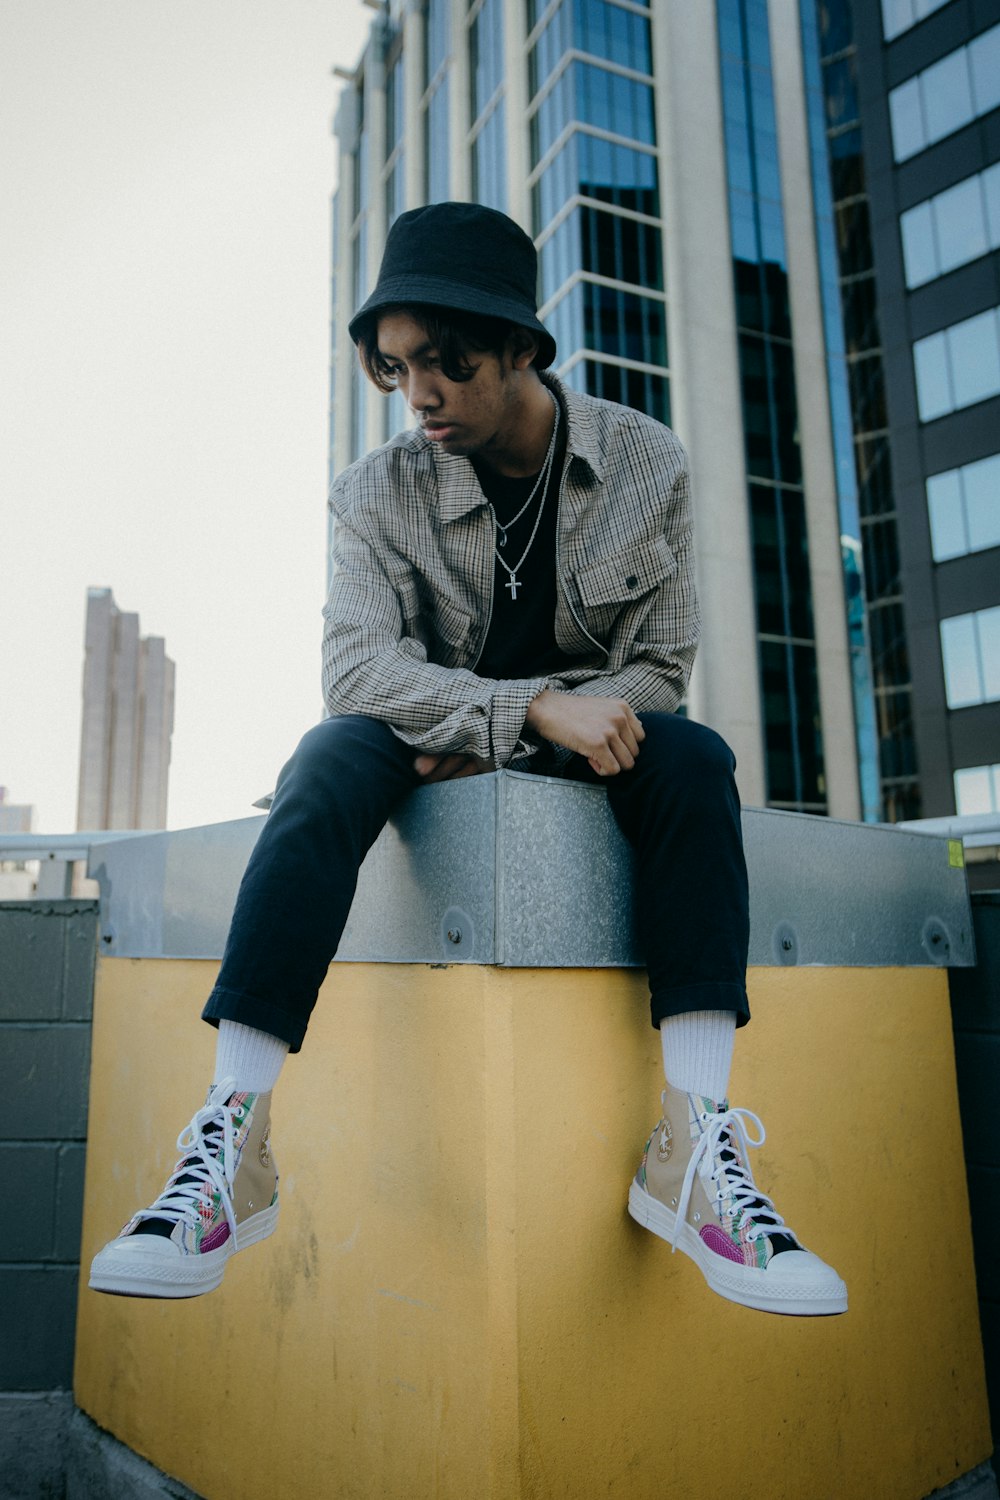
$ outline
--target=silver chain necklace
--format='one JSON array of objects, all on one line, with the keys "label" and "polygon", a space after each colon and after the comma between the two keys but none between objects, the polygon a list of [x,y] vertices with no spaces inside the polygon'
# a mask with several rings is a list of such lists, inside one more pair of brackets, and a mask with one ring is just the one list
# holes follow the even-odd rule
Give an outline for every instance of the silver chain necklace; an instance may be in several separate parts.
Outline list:
[{"label": "silver chain necklace", "polygon": [[[516,602],[518,589],[522,587],[516,576],[528,556],[538,531],[548,491],[548,485],[555,454],[560,413],[558,401],[553,397],[555,410],[552,434],[542,469],[528,499],[515,516],[502,527],[498,521],[493,504],[489,502],[489,509],[494,525],[494,550],[496,559],[508,574],[509,580],[505,587],[510,591],[512,600]],[[541,487],[541,496],[535,521],[527,544],[518,562],[512,568],[502,556],[499,547],[506,545],[508,531],[526,512],[538,493]],[[499,545],[496,538],[496,532],[500,533]]]}]

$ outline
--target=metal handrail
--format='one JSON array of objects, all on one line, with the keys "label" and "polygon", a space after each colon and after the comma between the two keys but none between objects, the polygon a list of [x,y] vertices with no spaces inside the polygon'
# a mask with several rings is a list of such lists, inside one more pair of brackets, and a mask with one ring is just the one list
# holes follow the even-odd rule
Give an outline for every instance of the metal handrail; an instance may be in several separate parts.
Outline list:
[{"label": "metal handrail", "polygon": [[41,860],[55,860],[74,862],[88,859],[91,847],[96,844],[137,837],[149,832],[148,830],[97,830],[55,835],[0,832],[0,861]]},{"label": "metal handrail", "polygon": [[962,840],[965,848],[988,847],[1000,845],[1000,813],[995,812],[985,814],[953,816],[905,821],[894,825],[905,830]]}]

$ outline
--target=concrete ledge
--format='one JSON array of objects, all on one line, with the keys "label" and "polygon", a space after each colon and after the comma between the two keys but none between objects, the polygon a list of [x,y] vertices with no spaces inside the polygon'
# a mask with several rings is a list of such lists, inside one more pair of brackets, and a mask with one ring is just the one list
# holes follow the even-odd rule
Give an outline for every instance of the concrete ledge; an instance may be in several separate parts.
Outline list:
[{"label": "concrete ledge", "polygon": [[96,1425],[75,1407],[69,1390],[22,1394],[0,1394],[0,1500],[201,1500],[195,1492],[155,1468]]},{"label": "concrete ledge", "polygon": [[[152,1466],[94,1423],[74,1405],[70,1391],[52,1391],[20,1395],[0,1394],[0,1500],[203,1500],[194,1491]],[[997,1484],[990,1464],[983,1464],[941,1489],[934,1490],[925,1500],[998,1500]],[[326,1491],[321,1500],[335,1500],[334,1492]]]},{"label": "concrete ledge", "polygon": [[[385,829],[365,862],[338,958],[342,962],[498,964],[507,967],[622,967],[642,964],[632,927],[632,857],[609,809],[603,787],[503,771],[416,790]],[[770,810],[746,809],[743,824],[751,882],[751,965],[964,966],[974,962],[972,923],[960,840]],[[134,837],[100,846],[90,868],[102,887],[102,952],[113,957],[221,958],[240,878],[263,821],[255,818],[177,832]]]}]

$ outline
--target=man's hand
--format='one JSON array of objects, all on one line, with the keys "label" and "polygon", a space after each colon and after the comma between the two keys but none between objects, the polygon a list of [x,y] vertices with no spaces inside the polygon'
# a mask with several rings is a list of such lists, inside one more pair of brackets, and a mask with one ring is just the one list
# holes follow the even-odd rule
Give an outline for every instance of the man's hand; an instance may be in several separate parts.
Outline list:
[{"label": "man's hand", "polygon": [[619,698],[568,694],[545,689],[529,704],[525,723],[545,739],[570,749],[583,756],[598,775],[609,776],[632,768],[639,753],[639,746],[645,735],[642,725],[627,702]]},{"label": "man's hand", "polygon": [[414,770],[423,783],[427,784],[485,773],[495,770],[493,763],[472,755],[456,754],[431,754],[421,753],[414,759]]}]

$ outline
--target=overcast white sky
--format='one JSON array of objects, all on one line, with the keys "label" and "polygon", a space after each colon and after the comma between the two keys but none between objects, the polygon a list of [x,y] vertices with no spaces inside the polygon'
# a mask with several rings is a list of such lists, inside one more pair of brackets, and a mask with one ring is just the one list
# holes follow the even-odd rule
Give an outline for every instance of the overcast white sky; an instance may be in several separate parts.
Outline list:
[{"label": "overcast white sky", "polygon": [[143,633],[163,636],[178,669],[169,812],[172,828],[247,815],[303,732],[320,715],[319,648],[325,568],[330,199],[336,173],[331,121],[340,86],[329,70],[357,62],[372,14],[356,0],[0,0],[0,780],[14,802],[35,803],[41,832],[71,831],[75,824],[85,597],[88,586],[111,586],[120,608],[139,612]]}]

